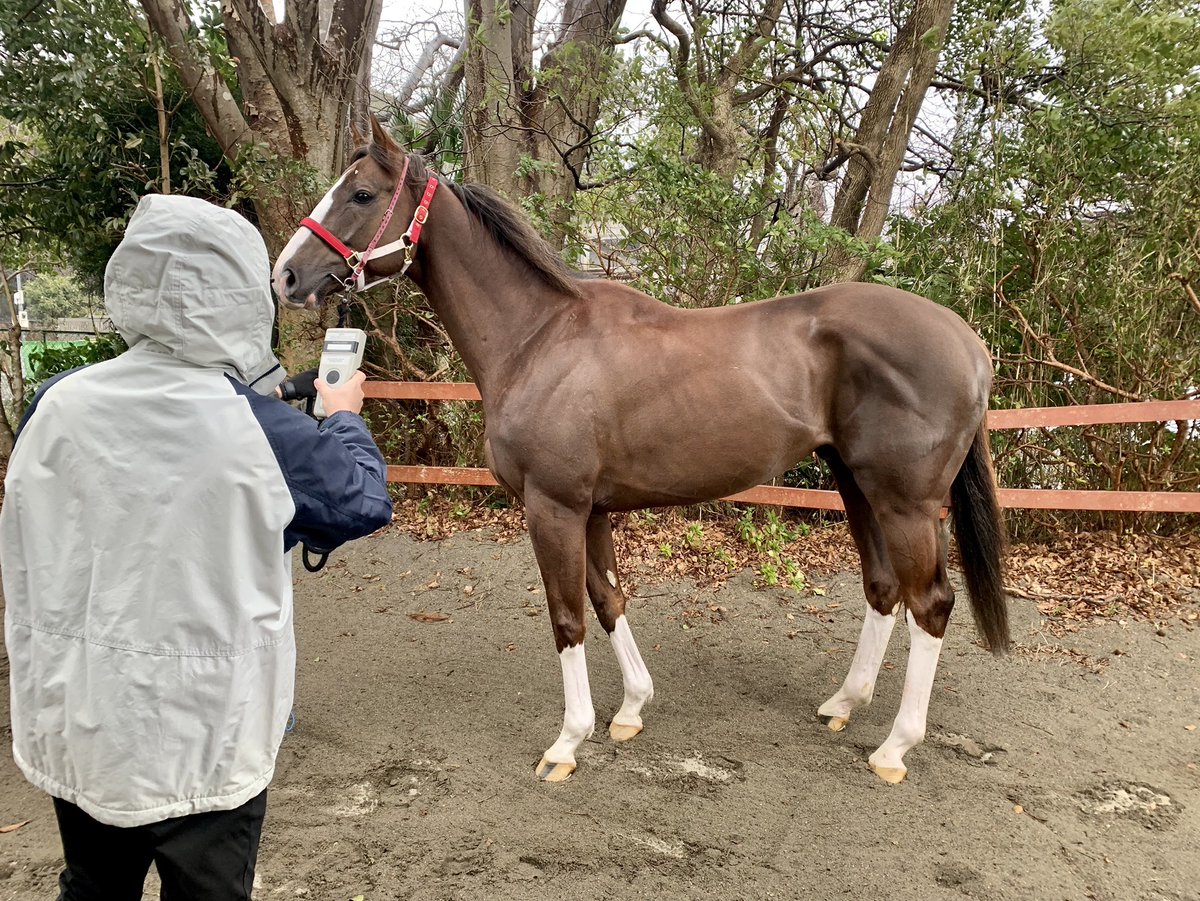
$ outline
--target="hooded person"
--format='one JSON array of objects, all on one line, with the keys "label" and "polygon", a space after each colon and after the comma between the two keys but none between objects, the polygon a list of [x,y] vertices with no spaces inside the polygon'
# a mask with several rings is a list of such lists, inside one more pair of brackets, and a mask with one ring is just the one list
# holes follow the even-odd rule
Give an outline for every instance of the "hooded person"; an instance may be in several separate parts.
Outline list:
[{"label": "hooded person", "polygon": [[324,552],[381,528],[392,516],[383,460],[360,417],[362,375],[335,388],[317,383],[328,417],[320,424],[273,396],[285,373],[270,349],[273,306],[266,249],[257,231],[242,216],[195,198],[155,195],[142,198],[106,270],[104,304],[130,349],[117,358],[57,376],[41,388],[21,423],[7,473],[0,523],[0,548],[11,686],[13,755],[24,776],[53,797],[67,863],[60,879],[62,901],[139,899],[152,860],[164,883],[164,898],[249,899],[268,785],[291,708],[294,679],[291,548],[301,541]]}]

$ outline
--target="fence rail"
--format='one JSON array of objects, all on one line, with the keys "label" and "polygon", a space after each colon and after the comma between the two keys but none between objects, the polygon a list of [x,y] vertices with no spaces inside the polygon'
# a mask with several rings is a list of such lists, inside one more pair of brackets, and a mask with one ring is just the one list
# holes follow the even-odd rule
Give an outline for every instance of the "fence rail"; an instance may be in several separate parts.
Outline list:
[{"label": "fence rail", "polygon": [[[1029,428],[1052,428],[1104,424],[1200,420],[1200,400],[1179,400],[988,411],[989,430],[1011,430]],[[1170,513],[1200,513],[1200,492],[1091,491],[1063,489],[1027,489],[999,488],[998,496],[1001,506],[1009,508]],[[363,386],[368,399],[479,401],[481,397],[474,383],[424,382],[368,382]],[[762,485],[723,499],[728,501],[830,510],[844,510],[839,494],[833,491]],[[388,481],[400,483],[496,486],[497,482],[487,469],[466,467],[387,466]]]}]

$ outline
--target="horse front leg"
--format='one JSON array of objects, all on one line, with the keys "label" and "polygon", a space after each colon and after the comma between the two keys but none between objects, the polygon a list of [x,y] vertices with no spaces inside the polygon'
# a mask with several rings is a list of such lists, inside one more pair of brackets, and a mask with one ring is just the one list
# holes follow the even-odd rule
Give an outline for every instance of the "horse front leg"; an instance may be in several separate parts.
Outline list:
[{"label": "horse front leg", "polygon": [[587,590],[600,623],[610,637],[622,674],[624,693],[623,704],[609,725],[610,738],[618,742],[630,740],[643,730],[641,714],[642,706],[653,698],[653,683],[635,642],[625,614],[626,600],[620,585],[612,537],[611,522],[608,514],[593,514],[587,521]]},{"label": "horse front leg", "polygon": [[873,697],[876,682],[895,623],[899,598],[897,577],[893,569],[884,535],[874,513],[851,472],[833,448],[826,448],[820,453],[833,472],[846,509],[848,522],[861,560],[862,580],[867,607],[858,643],[848,672],[840,688],[818,708],[818,713],[832,731],[839,732],[845,728],[854,709],[869,704]]},{"label": "horse front leg", "polygon": [[880,516],[899,582],[899,594],[905,605],[910,637],[910,647],[900,707],[889,736],[869,758],[869,766],[884,782],[897,783],[905,778],[907,771],[903,758],[907,751],[923,741],[926,732],[927,712],[945,631],[954,603],[954,592],[947,575],[944,534],[940,536],[937,516],[916,513],[906,516]]},{"label": "horse front leg", "polygon": [[547,595],[547,602],[562,672],[564,692],[564,710],[563,727],[557,740],[543,755],[536,768],[537,778],[550,782],[566,781],[576,769],[575,750],[594,732],[595,716],[590,691],[584,647],[585,628],[584,611],[586,557],[585,551],[587,511],[578,511],[537,492],[526,491],[525,503],[530,536]]}]

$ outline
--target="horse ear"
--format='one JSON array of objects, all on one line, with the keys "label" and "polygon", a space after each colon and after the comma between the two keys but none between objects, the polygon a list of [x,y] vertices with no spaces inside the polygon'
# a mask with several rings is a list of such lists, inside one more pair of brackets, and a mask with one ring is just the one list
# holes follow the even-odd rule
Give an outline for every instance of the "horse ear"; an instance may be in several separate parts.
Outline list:
[{"label": "horse ear", "polygon": [[350,134],[352,142],[352,147],[357,148],[364,146],[369,142],[360,130],[356,122],[350,121]]},{"label": "horse ear", "polygon": [[399,146],[391,135],[379,122],[372,112],[370,119],[373,143],[390,152],[390,153],[403,154],[403,150]]}]

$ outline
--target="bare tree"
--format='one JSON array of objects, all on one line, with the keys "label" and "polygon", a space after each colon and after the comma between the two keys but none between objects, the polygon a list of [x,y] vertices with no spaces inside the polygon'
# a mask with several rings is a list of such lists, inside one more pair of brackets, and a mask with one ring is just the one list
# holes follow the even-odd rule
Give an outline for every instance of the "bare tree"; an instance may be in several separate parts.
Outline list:
[{"label": "bare tree", "polygon": [[[365,121],[367,76],[380,12],[378,0],[288,0],[285,19],[277,24],[270,0],[223,0],[222,29],[235,65],[240,104],[201,42],[185,0],[140,0],[152,30],[163,42],[224,155],[235,165],[258,144],[281,159],[304,161],[325,179],[339,172],[346,164],[347,110],[356,109]],[[306,210],[312,198],[284,192],[256,197],[256,208],[269,243],[276,245],[294,229],[297,210]]]},{"label": "bare tree", "polygon": [[569,202],[583,182],[583,164],[594,139],[602,89],[612,55],[617,27],[626,0],[565,0],[554,33],[539,60],[535,61],[535,4],[518,0],[466,0],[468,43],[465,56],[465,126],[466,178],[485,183],[514,199],[540,193],[552,222],[562,226],[569,218]]},{"label": "bare tree", "polygon": [[[222,29],[235,67],[238,98],[200,37],[187,0],[140,0],[150,28],[166,49],[224,156],[236,168],[265,158],[302,162],[316,172],[318,183],[336,175],[347,163],[348,114],[365,122],[368,97],[367,81],[381,6],[379,0],[287,0],[283,21],[277,23],[272,0],[221,0]],[[314,202],[313,183],[299,182],[294,184],[257,184],[253,203],[269,249],[276,252]],[[310,317],[282,313],[281,330],[286,337],[285,364],[300,365],[300,359],[312,356],[314,331]]]},{"label": "bare tree", "polygon": [[[764,56],[769,57],[784,0],[767,0],[729,54],[723,58],[700,61],[694,75],[690,62],[695,35],[667,14],[667,0],[653,0],[652,13],[656,21],[675,38],[675,47],[670,51],[671,65],[683,96],[702,130],[698,160],[705,167],[727,179],[733,179],[743,143],[742,110],[770,90],[745,90],[745,81]],[[784,84],[803,77],[803,71],[798,71],[789,77],[777,80],[769,87],[777,89]]]},{"label": "bare tree", "polygon": [[[852,141],[841,141],[836,158],[825,168],[827,172],[844,162],[848,166],[837,190],[830,224],[843,228],[859,239],[868,240],[880,237],[889,211],[894,184],[908,147],[909,138],[936,69],[953,7],[953,0],[915,0],[910,15],[900,29],[875,80]],[[864,276],[865,261],[841,248],[832,252],[827,269],[836,281],[854,281]]]},{"label": "bare tree", "polygon": [[0,291],[3,295],[4,305],[10,322],[0,343],[3,347],[0,356],[0,373],[4,380],[4,394],[8,395],[9,403],[0,398],[0,461],[6,461],[15,443],[15,428],[26,408],[24,371],[21,355],[22,331],[18,317],[14,293],[10,286],[10,278],[17,276],[0,263]]}]

